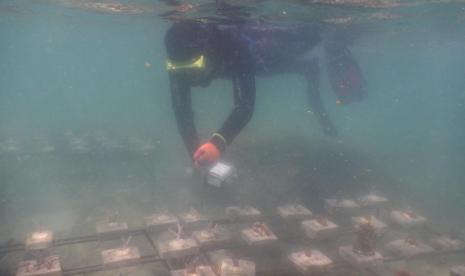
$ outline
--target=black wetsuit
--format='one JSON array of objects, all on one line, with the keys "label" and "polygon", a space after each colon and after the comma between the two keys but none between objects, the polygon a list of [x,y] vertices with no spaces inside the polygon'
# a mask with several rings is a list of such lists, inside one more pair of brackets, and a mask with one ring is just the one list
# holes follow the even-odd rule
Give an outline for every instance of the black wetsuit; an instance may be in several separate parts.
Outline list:
[{"label": "black wetsuit", "polygon": [[[197,48],[198,54],[204,54],[212,68],[208,80],[196,82],[183,75],[170,74],[172,101],[180,133],[190,153],[194,152],[199,145],[199,141],[194,123],[190,88],[197,85],[206,86],[211,79],[219,78],[230,79],[233,85],[234,101],[234,108],[218,131],[224,140],[215,135],[210,140],[222,151],[235,138],[251,118],[254,110],[255,96],[255,75],[270,75],[282,73],[299,73],[305,76],[308,81],[308,94],[310,98],[310,108],[319,120],[325,132],[329,135],[335,135],[336,131],[325,111],[320,99],[319,86],[319,62],[317,58],[311,58],[305,55],[321,42],[319,27],[312,25],[305,25],[280,27],[268,24],[243,23],[235,24],[206,24],[190,22],[181,22],[173,25],[167,33],[165,41],[169,58],[176,55],[174,48],[178,47]],[[195,31],[179,31],[184,28],[188,30],[193,27]],[[345,50],[342,46],[340,51],[335,50],[335,54]]]}]

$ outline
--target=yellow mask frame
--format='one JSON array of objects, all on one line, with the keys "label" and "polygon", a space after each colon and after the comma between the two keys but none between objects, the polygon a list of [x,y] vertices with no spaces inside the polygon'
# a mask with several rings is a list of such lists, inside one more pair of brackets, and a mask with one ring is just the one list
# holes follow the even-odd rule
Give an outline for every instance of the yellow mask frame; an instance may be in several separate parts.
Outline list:
[{"label": "yellow mask frame", "polygon": [[175,72],[187,70],[192,69],[205,69],[206,64],[205,63],[205,59],[204,55],[200,55],[199,57],[190,62],[178,63],[172,62],[169,58],[166,62],[166,70],[169,72]]}]

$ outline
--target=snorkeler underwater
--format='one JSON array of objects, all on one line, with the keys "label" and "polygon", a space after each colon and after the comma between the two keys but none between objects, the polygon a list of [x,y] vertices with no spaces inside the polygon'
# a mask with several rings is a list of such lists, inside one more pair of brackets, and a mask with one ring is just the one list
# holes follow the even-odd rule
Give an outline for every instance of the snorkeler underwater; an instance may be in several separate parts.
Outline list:
[{"label": "snorkeler underwater", "polygon": [[65,276],[69,275],[166,276],[289,276],[293,275],[442,276],[465,275],[465,194],[463,165],[465,161],[465,82],[463,76],[465,69],[465,3],[460,0],[405,1],[395,0],[194,0],[5,0],[0,3],[0,222],[0,276]]}]

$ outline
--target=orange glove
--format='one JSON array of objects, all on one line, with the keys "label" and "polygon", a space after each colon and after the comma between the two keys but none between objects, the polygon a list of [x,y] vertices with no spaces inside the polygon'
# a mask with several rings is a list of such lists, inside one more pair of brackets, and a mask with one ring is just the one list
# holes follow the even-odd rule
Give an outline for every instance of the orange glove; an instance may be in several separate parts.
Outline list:
[{"label": "orange glove", "polygon": [[193,159],[195,165],[199,167],[211,166],[212,165],[217,162],[220,156],[220,152],[218,148],[212,143],[211,142],[207,142],[199,147],[194,154]]}]

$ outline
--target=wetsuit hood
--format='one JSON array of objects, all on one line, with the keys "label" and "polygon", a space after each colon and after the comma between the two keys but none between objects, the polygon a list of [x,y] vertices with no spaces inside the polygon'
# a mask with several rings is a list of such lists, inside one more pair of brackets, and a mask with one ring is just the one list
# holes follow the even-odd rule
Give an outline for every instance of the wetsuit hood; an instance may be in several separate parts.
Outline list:
[{"label": "wetsuit hood", "polygon": [[165,41],[168,58],[174,62],[186,62],[194,59],[205,53],[208,41],[208,31],[206,26],[192,21],[184,22],[175,23],[167,32],[165,36]]}]

